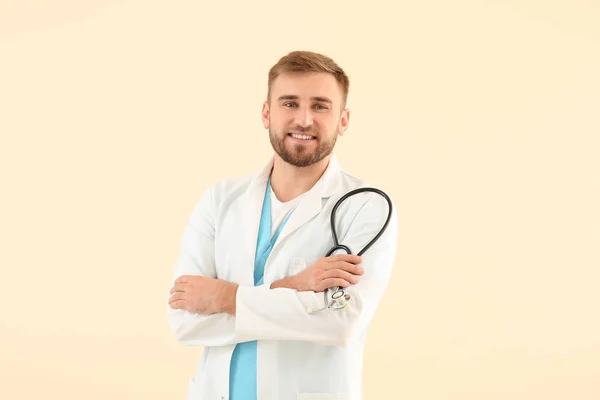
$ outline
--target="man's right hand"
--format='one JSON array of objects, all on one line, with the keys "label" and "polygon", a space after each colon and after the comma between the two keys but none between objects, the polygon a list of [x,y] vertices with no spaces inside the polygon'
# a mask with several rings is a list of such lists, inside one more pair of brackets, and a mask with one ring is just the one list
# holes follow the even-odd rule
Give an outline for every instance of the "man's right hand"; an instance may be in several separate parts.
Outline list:
[{"label": "man's right hand", "polygon": [[285,287],[294,289],[298,291],[307,291],[322,292],[332,287],[347,287],[358,282],[357,276],[364,274],[363,268],[357,265],[362,261],[362,257],[350,254],[340,254],[321,258],[301,272],[291,277],[274,282],[271,286],[272,289],[280,287]]}]

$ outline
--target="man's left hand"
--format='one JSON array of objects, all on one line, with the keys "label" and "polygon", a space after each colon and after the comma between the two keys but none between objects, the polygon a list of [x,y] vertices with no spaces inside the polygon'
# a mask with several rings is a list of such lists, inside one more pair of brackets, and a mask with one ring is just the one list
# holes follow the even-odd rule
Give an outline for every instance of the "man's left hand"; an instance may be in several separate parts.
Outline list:
[{"label": "man's left hand", "polygon": [[235,298],[237,291],[237,285],[229,283],[223,280],[200,276],[184,275],[175,280],[174,285],[170,291],[169,306],[174,309],[184,309],[188,311],[200,314],[211,314],[225,312],[235,316]]}]

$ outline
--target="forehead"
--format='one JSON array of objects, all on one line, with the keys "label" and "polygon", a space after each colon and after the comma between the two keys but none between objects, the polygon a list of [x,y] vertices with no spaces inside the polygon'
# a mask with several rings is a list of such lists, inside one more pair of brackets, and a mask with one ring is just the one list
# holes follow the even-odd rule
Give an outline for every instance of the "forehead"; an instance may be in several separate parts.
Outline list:
[{"label": "forehead", "polygon": [[332,74],[321,72],[309,73],[301,73],[291,74],[287,73],[279,75],[272,84],[271,91],[271,96],[275,101],[279,96],[288,95],[295,95],[303,99],[308,99],[311,97],[327,97],[336,102],[341,101],[342,91],[337,81]]}]

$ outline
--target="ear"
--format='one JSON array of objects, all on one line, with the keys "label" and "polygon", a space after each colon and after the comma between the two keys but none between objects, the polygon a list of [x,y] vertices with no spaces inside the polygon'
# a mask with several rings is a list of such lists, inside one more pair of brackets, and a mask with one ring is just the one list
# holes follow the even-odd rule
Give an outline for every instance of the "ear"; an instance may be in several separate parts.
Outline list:
[{"label": "ear", "polygon": [[265,101],[263,104],[262,110],[262,114],[261,114],[263,125],[265,129],[269,129],[270,126],[269,121],[269,117],[270,113],[268,101]]},{"label": "ear", "polygon": [[339,136],[343,136],[347,128],[348,128],[350,116],[350,112],[348,109],[344,109],[346,110],[342,111],[339,125],[338,134]]}]

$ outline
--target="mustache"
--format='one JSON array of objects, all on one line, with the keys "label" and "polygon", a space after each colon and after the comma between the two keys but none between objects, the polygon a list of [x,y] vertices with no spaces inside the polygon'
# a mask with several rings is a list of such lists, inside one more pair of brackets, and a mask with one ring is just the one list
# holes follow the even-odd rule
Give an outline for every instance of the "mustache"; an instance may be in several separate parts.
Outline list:
[{"label": "mustache", "polygon": [[297,132],[310,133],[314,133],[313,129],[313,125],[305,127],[299,126],[290,127],[288,130],[288,132]]}]

